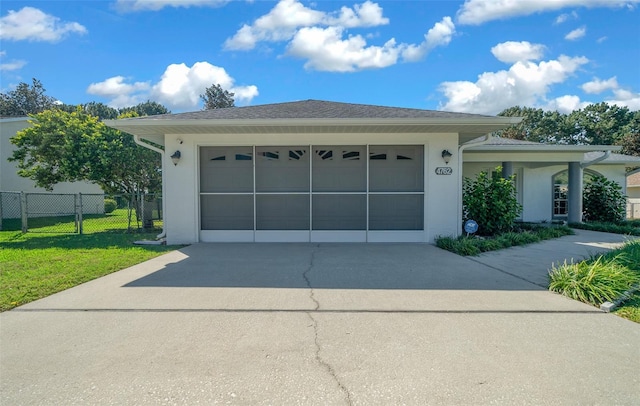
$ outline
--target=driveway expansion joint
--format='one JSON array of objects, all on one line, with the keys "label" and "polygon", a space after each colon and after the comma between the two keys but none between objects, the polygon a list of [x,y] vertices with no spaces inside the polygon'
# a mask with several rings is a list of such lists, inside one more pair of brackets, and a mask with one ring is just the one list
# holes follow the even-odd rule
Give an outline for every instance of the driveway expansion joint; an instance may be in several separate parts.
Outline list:
[{"label": "driveway expansion joint", "polygon": [[[311,326],[313,327],[315,351],[315,358],[319,365],[320,365],[326,370],[336,383],[338,387],[344,394],[347,405],[351,406],[353,404],[350,393],[343,383],[339,379],[334,368],[325,360],[322,358],[321,353],[322,348],[319,341],[318,326],[318,322],[313,316],[311,311],[305,312],[312,322]],[[320,309],[320,303],[316,298],[314,289],[311,284],[309,277],[309,273],[313,270],[316,252],[320,245],[317,245],[312,252],[309,265],[302,275],[308,288],[310,293],[309,296],[315,305],[313,312],[318,312]]]}]

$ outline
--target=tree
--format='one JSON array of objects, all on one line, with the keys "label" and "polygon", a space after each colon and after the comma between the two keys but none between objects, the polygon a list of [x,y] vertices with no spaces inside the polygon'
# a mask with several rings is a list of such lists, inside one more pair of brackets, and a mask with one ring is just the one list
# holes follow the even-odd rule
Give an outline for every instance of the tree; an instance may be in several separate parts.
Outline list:
[{"label": "tree", "polygon": [[9,160],[17,162],[19,175],[34,180],[37,186],[51,190],[56,183],[67,181],[88,181],[98,184],[107,193],[111,194],[149,192],[159,192],[161,188],[160,154],[136,145],[131,135],[105,126],[98,118],[88,113],[79,105],[75,111],[69,112],[58,109],[52,109],[33,115],[32,125],[19,132],[10,141],[17,146]]},{"label": "tree", "polygon": [[223,89],[219,84],[213,84],[213,85],[205,89],[205,93],[200,95],[201,100],[203,101],[204,105],[203,109],[206,110],[221,108],[233,107],[235,106],[234,95],[235,94]]},{"label": "tree", "polygon": [[121,115],[131,112],[135,112],[137,116],[151,116],[172,113],[163,105],[153,101],[148,100],[133,107],[127,107],[119,109],[118,113]]},{"label": "tree", "polygon": [[35,114],[54,107],[56,102],[55,98],[45,95],[45,89],[39,80],[32,78],[32,85],[22,82],[13,90],[6,93],[0,93],[0,116],[26,116],[30,114]]},{"label": "tree", "polygon": [[556,111],[545,111],[541,109],[526,107],[515,106],[505,110],[498,114],[498,116],[513,117],[524,117],[521,122],[496,133],[496,135],[501,137],[543,143],[566,143],[567,136],[571,131],[570,126],[566,120],[566,116]]},{"label": "tree", "polygon": [[640,156],[640,111],[635,111],[630,121],[621,131],[625,134],[617,140],[615,144],[622,146],[623,148],[621,152],[628,155]]},{"label": "tree", "polygon": [[632,119],[634,114],[626,107],[621,107],[614,104],[612,105],[602,102],[603,103],[591,104],[582,109],[573,111],[567,118],[570,124],[575,130],[574,138],[576,144],[599,145],[612,145],[625,135],[624,130]]}]

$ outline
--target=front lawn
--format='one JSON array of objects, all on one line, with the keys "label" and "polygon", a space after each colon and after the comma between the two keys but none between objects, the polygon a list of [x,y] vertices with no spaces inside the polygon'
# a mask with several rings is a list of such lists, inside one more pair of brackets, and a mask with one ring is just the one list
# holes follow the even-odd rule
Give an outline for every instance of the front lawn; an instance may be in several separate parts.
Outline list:
[{"label": "front lawn", "polygon": [[169,246],[132,245],[135,240],[153,239],[157,233],[146,234],[136,233],[126,233],[120,230],[81,235],[75,234],[61,234],[23,233],[15,231],[0,231],[0,311],[5,311],[88,281],[139,263],[177,248]]}]

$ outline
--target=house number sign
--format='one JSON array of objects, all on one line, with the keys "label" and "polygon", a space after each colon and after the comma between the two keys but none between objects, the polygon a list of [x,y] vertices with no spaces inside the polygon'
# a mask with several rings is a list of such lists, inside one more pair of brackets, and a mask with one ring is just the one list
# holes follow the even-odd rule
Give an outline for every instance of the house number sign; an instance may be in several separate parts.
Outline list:
[{"label": "house number sign", "polygon": [[451,175],[453,172],[453,168],[451,167],[437,167],[435,170],[436,175]]}]

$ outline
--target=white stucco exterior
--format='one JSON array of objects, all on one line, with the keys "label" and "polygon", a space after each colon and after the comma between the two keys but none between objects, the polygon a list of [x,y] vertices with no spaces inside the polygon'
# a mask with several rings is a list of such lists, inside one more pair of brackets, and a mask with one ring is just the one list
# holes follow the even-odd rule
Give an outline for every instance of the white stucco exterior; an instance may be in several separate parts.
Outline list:
[{"label": "white stucco exterior", "polygon": [[[164,139],[165,151],[163,165],[164,171],[166,212],[172,215],[165,218],[165,230],[167,234],[167,244],[185,244],[197,241],[208,241],[213,239],[212,234],[200,231],[199,182],[199,148],[206,146],[238,146],[337,145],[424,145],[424,193],[424,221],[425,227],[423,231],[350,233],[337,231],[333,232],[316,233],[311,237],[311,241],[403,241],[432,242],[436,236],[456,234],[458,224],[458,203],[456,198],[461,178],[457,170],[457,156],[456,152],[447,166],[441,156],[443,150],[458,151],[458,133],[402,134],[342,134],[336,133],[324,134],[277,134],[233,134],[212,136],[207,134],[167,134]],[[247,241],[247,234],[237,232],[225,232],[227,240]],[[454,169],[452,175],[435,175],[436,167],[450,166]],[[288,237],[284,234],[272,233],[273,239],[298,240],[300,234]],[[181,159],[177,165],[173,164],[170,157],[177,149],[181,152]],[[260,232],[249,240],[262,240]]]}]

